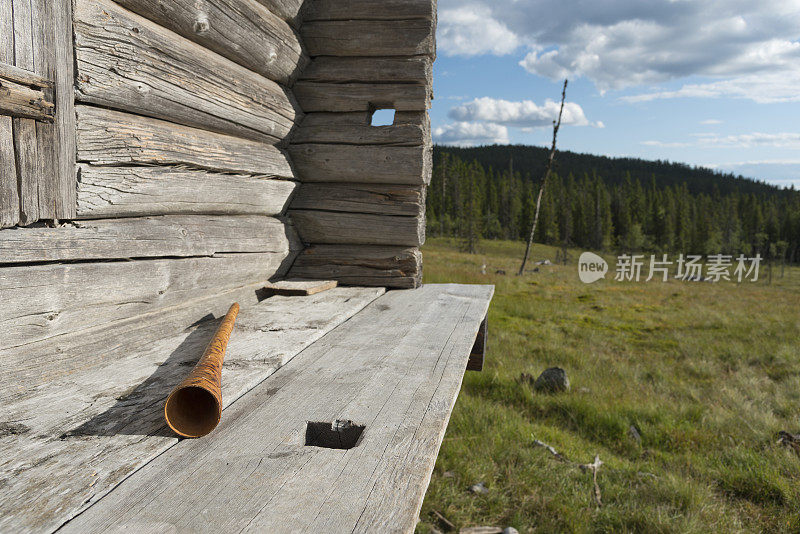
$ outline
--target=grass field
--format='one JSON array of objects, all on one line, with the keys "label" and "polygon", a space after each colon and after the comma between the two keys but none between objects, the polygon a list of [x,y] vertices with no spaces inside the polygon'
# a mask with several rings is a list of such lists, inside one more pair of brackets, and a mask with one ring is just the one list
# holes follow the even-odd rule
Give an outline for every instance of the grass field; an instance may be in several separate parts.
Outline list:
[{"label": "grass field", "polygon": [[[457,526],[514,526],[521,532],[800,532],[800,455],[776,442],[779,430],[800,433],[800,269],[775,270],[772,284],[759,283],[615,282],[612,276],[593,285],[583,285],[577,277],[577,251],[569,265],[549,266],[523,277],[514,276],[524,248],[522,243],[482,242],[478,255],[461,254],[453,241],[432,238],[424,248],[425,282],[495,283],[496,293],[490,310],[489,349],[483,373],[468,372],[449,425],[422,511],[418,531],[446,530],[433,514],[434,510]],[[524,372],[536,375],[549,366],[563,367],[570,377],[571,392],[557,395],[538,394],[517,379]],[[604,463],[597,475],[603,506],[594,501],[592,475],[578,468],[577,463],[591,463],[597,454]],[[555,248],[536,245],[532,259],[555,259]],[[486,495],[471,494],[466,487],[482,480],[490,490]],[[570,461],[562,463],[533,439],[549,444]],[[488,275],[479,272],[486,262]],[[492,274],[503,268],[508,275]],[[629,429],[636,427],[640,440]]]}]

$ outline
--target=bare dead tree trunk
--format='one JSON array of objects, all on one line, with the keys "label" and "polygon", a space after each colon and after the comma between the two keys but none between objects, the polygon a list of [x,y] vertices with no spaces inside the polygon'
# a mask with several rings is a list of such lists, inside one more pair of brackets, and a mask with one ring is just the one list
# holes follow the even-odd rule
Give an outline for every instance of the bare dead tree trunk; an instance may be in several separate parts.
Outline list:
[{"label": "bare dead tree trunk", "polygon": [[537,198],[535,214],[522,263],[517,276],[523,275],[533,241],[540,213],[541,203],[546,184],[552,170],[556,148],[557,136],[561,123],[568,80],[565,79],[562,92],[562,97],[558,120],[554,121],[553,140],[546,169]]}]

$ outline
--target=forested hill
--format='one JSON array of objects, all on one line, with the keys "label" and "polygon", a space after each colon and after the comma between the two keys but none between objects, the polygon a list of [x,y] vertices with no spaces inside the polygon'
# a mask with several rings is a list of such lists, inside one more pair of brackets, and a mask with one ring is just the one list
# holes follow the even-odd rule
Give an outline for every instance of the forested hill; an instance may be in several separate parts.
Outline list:
[{"label": "forested hill", "polygon": [[[646,160],[634,158],[615,158],[558,150],[554,171],[565,177],[571,173],[576,177],[595,174],[601,177],[607,186],[613,186],[623,182],[629,176],[647,186],[654,178],[659,188],[686,183],[691,194],[713,194],[715,186],[722,195],[735,192],[749,194],[771,194],[781,191],[779,187],[728,173],[721,173],[711,169],[658,160]],[[492,168],[496,171],[507,170],[510,165],[523,176],[531,175],[535,182],[539,180],[545,168],[549,148],[521,145],[494,145],[466,148],[435,146],[435,162],[440,161],[442,151],[454,155],[460,159],[469,162],[476,160],[486,169]]]},{"label": "forested hill", "polygon": [[[598,250],[646,251],[703,254],[760,254],[764,257],[800,262],[800,191],[783,189],[760,182],[685,165],[634,159],[617,159],[558,151],[556,158],[557,166],[544,191],[535,238],[536,242]],[[437,147],[434,154],[433,176],[427,192],[427,222],[429,235],[457,236],[464,240],[466,249],[473,250],[478,239],[526,239],[531,228],[547,154],[544,148],[521,146],[490,146],[466,149]]]}]

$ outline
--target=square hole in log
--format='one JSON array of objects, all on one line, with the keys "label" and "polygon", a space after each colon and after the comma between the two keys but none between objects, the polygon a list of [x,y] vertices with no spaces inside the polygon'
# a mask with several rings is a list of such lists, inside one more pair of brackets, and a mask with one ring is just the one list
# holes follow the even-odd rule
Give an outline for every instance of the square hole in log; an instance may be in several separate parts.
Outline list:
[{"label": "square hole in log", "polygon": [[390,126],[394,124],[395,116],[395,109],[377,109],[372,113],[370,125],[374,127],[379,126]]},{"label": "square hole in log", "polygon": [[350,449],[357,446],[366,426],[354,424],[351,420],[337,420],[333,422],[308,422],[306,432],[305,441],[305,445],[335,449]]}]

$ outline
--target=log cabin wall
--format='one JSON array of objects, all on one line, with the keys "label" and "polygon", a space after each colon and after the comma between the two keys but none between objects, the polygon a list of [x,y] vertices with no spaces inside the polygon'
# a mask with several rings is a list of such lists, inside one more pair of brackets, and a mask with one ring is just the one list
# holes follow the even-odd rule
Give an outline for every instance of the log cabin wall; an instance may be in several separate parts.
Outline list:
[{"label": "log cabin wall", "polygon": [[[69,358],[70,350],[101,332],[112,341],[148,316],[152,320],[181,316],[188,325],[211,313],[222,313],[234,299],[245,305],[258,301],[257,291],[266,280],[285,275],[302,245],[285,212],[298,184],[286,149],[289,136],[303,116],[290,88],[309,60],[298,33],[301,0],[73,0],[0,0],[0,109],[0,294],[1,358],[29,371],[37,388],[53,377],[42,369]],[[40,51],[55,52],[53,64],[36,62]],[[17,102],[38,110],[20,109]]]},{"label": "log cabin wall", "polygon": [[[428,111],[432,92],[432,63],[435,57],[436,0],[307,0],[302,13],[301,36],[311,60],[294,86],[294,93],[305,116],[288,147],[301,185],[290,206],[289,215],[307,247],[298,255],[289,276],[338,279],[340,283],[405,288],[416,287],[421,281],[422,261],[419,249],[425,238],[425,192],[431,176],[431,136]],[[395,110],[394,123],[386,126],[371,126],[373,112],[384,109]]]}]

